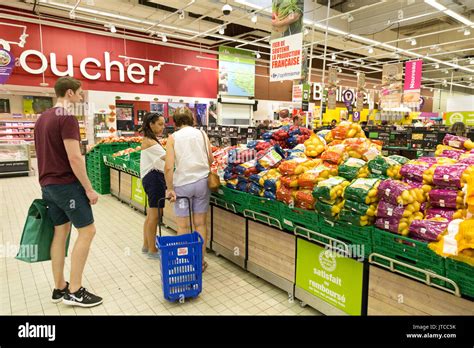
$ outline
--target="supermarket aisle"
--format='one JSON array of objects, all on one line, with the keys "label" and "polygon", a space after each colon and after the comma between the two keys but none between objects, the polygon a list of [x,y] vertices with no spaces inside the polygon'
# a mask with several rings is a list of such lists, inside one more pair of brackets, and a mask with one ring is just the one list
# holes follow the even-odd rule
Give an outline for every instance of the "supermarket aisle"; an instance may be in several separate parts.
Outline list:
[{"label": "supermarket aisle", "polygon": [[[159,261],[149,260],[141,254],[142,227],[144,216],[110,196],[101,196],[98,205],[93,208],[98,230],[85,271],[84,286],[104,298],[104,304],[93,309],[75,308],[50,303],[51,292],[54,285],[49,262],[29,264],[15,260],[14,255],[8,254],[8,247],[19,243],[24,221],[29,205],[34,198],[40,197],[40,189],[36,176],[19,178],[0,178],[0,244],[1,248],[0,271],[0,315],[88,315],[92,314],[101,315],[184,315],[188,314],[201,315],[313,315],[319,313],[308,307],[302,309],[296,301],[292,302],[288,300],[288,294],[234,265],[228,261],[211,253],[209,257],[209,266],[203,277],[203,292],[198,299],[191,300],[183,304],[172,304],[163,299],[160,278]],[[66,263],[66,277],[69,273],[69,258]],[[73,231],[71,245],[75,240],[77,232]]]}]

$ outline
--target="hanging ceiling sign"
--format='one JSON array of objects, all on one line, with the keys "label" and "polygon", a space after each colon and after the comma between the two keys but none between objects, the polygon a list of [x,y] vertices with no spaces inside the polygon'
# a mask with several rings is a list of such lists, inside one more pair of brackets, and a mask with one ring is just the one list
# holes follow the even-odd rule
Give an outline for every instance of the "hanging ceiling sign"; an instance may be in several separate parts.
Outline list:
[{"label": "hanging ceiling sign", "polygon": [[404,85],[403,104],[409,107],[415,108],[419,107],[419,102],[421,94],[421,89],[422,67],[423,61],[421,60],[412,61],[406,62],[405,67],[405,78]]}]

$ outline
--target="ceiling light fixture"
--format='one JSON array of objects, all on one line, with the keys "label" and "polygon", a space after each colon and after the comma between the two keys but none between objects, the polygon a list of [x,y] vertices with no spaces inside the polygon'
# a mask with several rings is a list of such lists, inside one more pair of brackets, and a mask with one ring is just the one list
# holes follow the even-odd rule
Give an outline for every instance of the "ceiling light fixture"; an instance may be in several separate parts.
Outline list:
[{"label": "ceiling light fixture", "polygon": [[166,35],[163,35],[162,37],[162,41],[165,42],[169,41],[168,40]]},{"label": "ceiling light fixture", "polygon": [[445,74],[448,74],[449,72],[446,68],[444,71]]},{"label": "ceiling light fixture", "polygon": [[467,36],[468,36],[472,33],[471,32],[469,29],[465,29],[464,31],[464,35]]},{"label": "ceiling light fixture", "polygon": [[417,44],[417,43],[416,39],[412,39],[411,41],[411,45],[414,46],[418,45]]},{"label": "ceiling light fixture", "polygon": [[342,68],[338,68],[337,72],[338,70],[338,73],[342,73]]},{"label": "ceiling light fixture", "polygon": [[261,56],[259,52],[256,52],[256,58],[259,59],[261,58]]},{"label": "ceiling light fixture", "polygon": [[437,63],[434,65],[435,69],[439,69],[440,67],[441,66]]},{"label": "ceiling light fixture", "polygon": [[253,23],[257,23],[258,19],[257,14],[253,14],[251,18],[251,20]]},{"label": "ceiling light fixture", "polygon": [[309,31],[306,27],[304,30],[304,34],[305,36],[309,34]]},{"label": "ceiling light fixture", "polygon": [[336,60],[336,54],[334,53],[331,54],[331,59],[334,60]]},{"label": "ceiling light fixture", "polygon": [[224,35],[225,31],[225,27],[221,27],[218,32],[220,33],[218,34]]},{"label": "ceiling light fixture", "polygon": [[470,65],[474,65],[474,58],[471,58],[469,62]]},{"label": "ceiling light fixture", "polygon": [[371,46],[370,48],[369,46],[368,51],[369,54],[373,54],[374,52],[374,50]]}]

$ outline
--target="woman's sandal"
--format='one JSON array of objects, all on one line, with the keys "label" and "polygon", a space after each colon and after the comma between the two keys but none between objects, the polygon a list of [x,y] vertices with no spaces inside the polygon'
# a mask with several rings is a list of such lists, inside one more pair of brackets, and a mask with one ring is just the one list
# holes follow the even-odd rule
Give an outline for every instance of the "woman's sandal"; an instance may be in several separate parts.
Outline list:
[{"label": "woman's sandal", "polygon": [[202,268],[202,272],[203,272],[207,269],[208,263],[205,261],[203,261]]}]

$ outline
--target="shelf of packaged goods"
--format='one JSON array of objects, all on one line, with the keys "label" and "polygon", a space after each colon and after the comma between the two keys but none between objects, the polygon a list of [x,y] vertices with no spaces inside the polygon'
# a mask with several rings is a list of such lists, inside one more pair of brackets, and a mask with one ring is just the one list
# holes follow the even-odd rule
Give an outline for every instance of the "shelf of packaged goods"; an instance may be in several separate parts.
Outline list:
[{"label": "shelf of packaged goods", "polygon": [[0,141],[34,141],[34,138],[12,138],[0,137]]},{"label": "shelf of packaged goods", "polygon": [[0,126],[0,129],[29,129],[34,128],[34,124],[33,126]]},{"label": "shelf of packaged goods", "polygon": [[34,132],[0,132],[0,135],[21,135],[34,134]]}]

